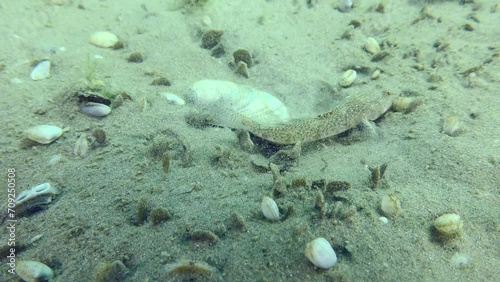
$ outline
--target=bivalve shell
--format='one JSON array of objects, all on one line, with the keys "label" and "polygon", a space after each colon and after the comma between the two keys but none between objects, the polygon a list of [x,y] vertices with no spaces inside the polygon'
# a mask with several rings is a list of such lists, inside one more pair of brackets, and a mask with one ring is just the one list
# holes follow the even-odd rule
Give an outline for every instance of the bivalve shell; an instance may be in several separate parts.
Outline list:
[{"label": "bivalve shell", "polygon": [[448,214],[444,214],[434,220],[433,225],[436,230],[437,230],[439,234],[445,237],[452,237],[461,233],[463,225],[463,222],[458,214],[452,213]]},{"label": "bivalve shell", "polygon": [[104,104],[89,102],[87,102],[82,106],[81,110],[85,113],[92,116],[98,117],[102,117],[108,115],[111,111],[111,107],[108,106]]},{"label": "bivalve shell", "polygon": [[115,44],[117,44],[119,40],[117,36],[110,32],[106,31],[99,31],[95,32],[91,35],[89,40],[93,45],[104,48],[109,48],[115,46]]},{"label": "bivalve shell", "polygon": [[280,215],[278,207],[276,203],[272,198],[265,196],[262,200],[261,204],[261,208],[264,215],[268,220],[274,221],[278,221],[280,217]]},{"label": "bivalve shell", "polygon": [[46,60],[44,60],[35,65],[30,74],[30,78],[35,81],[45,79],[49,77],[50,75],[50,69],[51,65],[50,61]]},{"label": "bivalve shell", "polygon": [[16,262],[16,273],[19,277],[28,282],[48,281],[53,278],[53,272],[51,268],[46,265],[42,263],[37,261],[26,260],[24,261],[20,260]]},{"label": "bivalve shell", "polygon": [[391,193],[384,195],[382,198],[381,205],[381,209],[383,213],[387,216],[396,216],[402,213],[401,203],[399,199],[396,194],[392,193]]},{"label": "bivalve shell", "polygon": [[364,47],[366,51],[372,54],[376,54],[380,52],[381,50],[381,49],[378,42],[374,38],[370,37],[368,37],[365,43]]},{"label": "bivalve shell", "polygon": [[343,74],[339,82],[340,86],[345,87],[349,87],[354,82],[357,77],[357,73],[355,70],[349,69]]},{"label": "bivalve shell", "polygon": [[86,156],[88,151],[89,146],[86,134],[82,134],[77,140],[73,149],[73,154],[78,157],[82,157],[82,158]]},{"label": "bivalve shell", "polygon": [[25,133],[27,137],[27,138],[38,143],[43,144],[49,144],[58,138],[62,135],[63,131],[60,127],[52,125],[39,125],[29,128]]},{"label": "bivalve shell", "polygon": [[307,244],[304,252],[306,256],[309,260],[312,263],[316,266],[323,269],[329,269],[337,263],[337,257],[335,252],[329,242],[324,238],[320,237],[315,239]]},{"label": "bivalve shell", "polygon": [[161,95],[166,98],[169,103],[177,105],[185,105],[185,101],[180,97],[172,93],[164,92],[166,93],[162,93]]},{"label": "bivalve shell", "polygon": [[39,210],[50,204],[55,196],[59,194],[59,190],[48,183],[43,183],[25,190],[18,194],[15,200],[16,208],[16,212],[17,216],[22,216],[26,215],[31,211],[35,210]]},{"label": "bivalve shell", "polygon": [[227,81],[209,80],[202,80],[193,84],[187,96],[187,102],[192,104],[203,113],[208,115],[212,120],[213,124],[223,126],[239,129],[246,129],[248,122],[264,127],[287,123],[290,119],[288,111],[285,105],[277,98],[266,92],[258,90],[246,85],[242,85]]}]

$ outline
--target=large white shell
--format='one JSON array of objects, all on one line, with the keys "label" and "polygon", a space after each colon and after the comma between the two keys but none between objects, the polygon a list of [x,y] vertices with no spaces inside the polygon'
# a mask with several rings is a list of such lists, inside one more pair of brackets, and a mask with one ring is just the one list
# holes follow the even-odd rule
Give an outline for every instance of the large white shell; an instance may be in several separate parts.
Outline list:
[{"label": "large white shell", "polygon": [[49,77],[50,75],[50,69],[51,65],[50,61],[46,60],[42,60],[44,61],[39,62],[32,70],[30,74],[30,78],[33,80],[41,80]]},{"label": "large white shell", "polygon": [[325,238],[319,237],[310,242],[306,245],[305,252],[306,257],[316,266],[325,269],[329,269],[337,263],[337,257],[333,249],[330,244]]},{"label": "large white shell", "polygon": [[265,217],[269,220],[274,221],[278,221],[280,217],[280,215],[278,207],[276,203],[272,198],[265,196],[262,200],[261,205],[261,209]]},{"label": "large white shell", "polygon": [[93,33],[90,37],[89,41],[96,46],[104,48],[109,48],[115,45],[119,40],[117,36],[110,32],[106,31],[98,31]]},{"label": "large white shell", "polygon": [[52,125],[39,125],[29,128],[25,133],[27,137],[27,138],[41,144],[48,144],[52,142],[62,135],[63,131],[60,127]]},{"label": "large white shell", "polygon": [[20,260],[16,262],[16,274],[24,280],[28,282],[47,281],[53,278],[53,272],[51,268],[41,262],[28,260],[24,261]]},{"label": "large white shell", "polygon": [[258,90],[246,85],[242,85],[227,81],[211,80],[202,80],[193,84],[187,96],[187,102],[195,105],[198,109],[212,118],[214,123],[218,125],[239,129],[245,129],[245,121],[249,121],[253,124],[265,127],[286,123],[290,119],[288,111],[285,105],[278,99],[272,95],[263,91]]},{"label": "large white shell", "polygon": [[108,105],[98,103],[88,102],[81,108],[82,112],[92,116],[101,117],[108,115],[111,111],[111,107],[107,106]]}]

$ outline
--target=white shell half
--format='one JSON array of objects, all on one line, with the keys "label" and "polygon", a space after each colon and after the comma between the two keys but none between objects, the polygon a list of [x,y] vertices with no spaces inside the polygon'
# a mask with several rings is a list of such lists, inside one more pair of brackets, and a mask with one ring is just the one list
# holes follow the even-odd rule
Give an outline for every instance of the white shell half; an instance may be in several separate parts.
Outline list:
[{"label": "white shell half", "polygon": [[216,125],[224,126],[239,129],[246,129],[245,121],[249,121],[254,124],[264,127],[268,127],[288,122],[290,118],[287,108],[281,101],[272,95],[263,91],[258,90],[246,85],[240,85],[229,81],[207,80],[202,80],[193,84],[187,96],[188,103],[192,103],[201,111],[211,117]]},{"label": "white shell half", "polygon": [[77,140],[73,149],[73,154],[78,157],[85,157],[87,154],[89,146],[86,134],[82,134]]},{"label": "white shell half", "polygon": [[30,78],[33,80],[40,80],[48,78],[50,75],[50,69],[51,65],[50,61],[46,60],[39,62],[32,70],[30,74]]},{"label": "white shell half", "polygon": [[352,6],[352,0],[339,0],[339,10],[344,13],[349,12]]},{"label": "white shell half", "polygon": [[261,209],[265,217],[269,220],[274,221],[278,221],[280,217],[280,215],[278,207],[275,201],[271,198],[266,196],[267,197],[263,197],[261,204]]},{"label": "white shell half", "polygon": [[345,87],[349,87],[355,80],[357,76],[357,72],[355,70],[349,69],[343,74],[339,82],[340,86]]},{"label": "white shell half", "polygon": [[165,92],[165,93],[160,94],[165,98],[166,98],[169,103],[177,105],[185,105],[185,101],[180,97],[172,93]]},{"label": "white shell half", "polygon": [[93,45],[104,48],[108,48],[114,46],[119,40],[117,36],[110,32],[106,31],[99,31],[95,32],[91,35],[89,40]]},{"label": "white shell half", "polygon": [[101,117],[108,115],[111,111],[111,107],[108,106],[104,104],[90,102],[86,104],[81,108],[82,112],[92,116]]},{"label": "white shell half", "polygon": [[16,274],[24,280],[28,282],[47,281],[53,278],[53,272],[51,268],[41,262],[28,260],[24,261],[20,260],[16,262]]},{"label": "white shell half", "polygon": [[377,40],[371,37],[368,37],[365,43],[364,47],[366,51],[372,54],[376,54],[381,51],[381,49]]},{"label": "white shell half", "polygon": [[58,138],[62,135],[63,131],[60,127],[52,125],[39,125],[29,128],[25,133],[27,138],[41,144],[48,144],[52,142]]},{"label": "white shell half", "polygon": [[333,249],[328,241],[324,238],[320,237],[315,239],[307,244],[305,250],[305,254],[309,261],[319,268],[328,269],[335,265],[337,262],[337,257]]}]

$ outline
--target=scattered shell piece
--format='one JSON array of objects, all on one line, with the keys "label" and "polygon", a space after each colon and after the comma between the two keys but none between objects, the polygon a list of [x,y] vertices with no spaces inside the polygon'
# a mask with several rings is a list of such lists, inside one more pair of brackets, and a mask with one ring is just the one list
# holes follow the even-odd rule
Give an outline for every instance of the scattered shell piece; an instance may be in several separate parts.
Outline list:
[{"label": "scattered shell piece", "polygon": [[339,82],[339,85],[343,87],[349,87],[354,82],[357,77],[357,73],[355,70],[349,69],[343,74]]},{"label": "scattered shell piece", "polygon": [[389,223],[389,222],[388,218],[384,217],[379,217],[378,219],[383,225],[384,223],[384,225]]},{"label": "scattered shell piece", "polygon": [[50,158],[48,162],[50,166],[51,165],[55,165],[59,163],[63,158],[61,154],[56,154],[54,155]]},{"label": "scattered shell piece", "polygon": [[73,149],[73,154],[78,157],[86,157],[88,150],[89,146],[86,134],[82,134],[77,140]]},{"label": "scattered shell piece", "polygon": [[375,80],[379,78],[381,74],[381,71],[378,69],[376,70],[372,73],[371,78],[373,80]]},{"label": "scattered shell piece", "polygon": [[248,78],[249,78],[249,71],[246,63],[242,61],[239,61],[237,64],[235,71],[235,73],[243,77]]},{"label": "scattered shell piece", "polygon": [[16,204],[16,212],[18,216],[22,216],[26,213],[35,210],[40,209],[52,202],[53,198],[59,193],[58,189],[54,187],[48,182],[33,187],[18,194],[15,200]]},{"label": "scattered shell piece", "polygon": [[435,219],[433,223],[434,228],[436,229],[441,236],[446,237],[452,237],[461,233],[463,225],[463,222],[458,214],[452,213],[448,213],[450,214],[444,214]]},{"label": "scattered shell piece", "polygon": [[392,109],[396,112],[400,112],[407,113],[412,112],[415,108],[421,104],[422,104],[422,98],[418,97],[398,97],[393,100],[393,102]]},{"label": "scattered shell piece", "polygon": [[180,97],[172,93],[164,92],[165,93],[161,93],[160,95],[167,99],[168,102],[172,104],[179,105],[185,105],[185,101]]},{"label": "scattered shell piece", "polygon": [[212,21],[210,17],[206,15],[202,18],[202,24],[207,27],[210,27],[212,25]]},{"label": "scattered shell piece", "polygon": [[209,275],[215,272],[215,268],[211,266],[204,262],[198,262],[191,260],[179,260],[178,262],[170,263],[165,266],[165,270],[167,273],[184,275],[188,274],[192,274]]},{"label": "scattered shell piece", "polygon": [[34,68],[32,70],[30,74],[30,78],[35,81],[45,79],[49,77],[50,75],[50,69],[51,65],[50,61],[46,60],[43,60],[36,64]]},{"label": "scattered shell piece", "polygon": [[444,133],[452,137],[455,137],[463,133],[463,130],[459,121],[457,117],[455,116],[449,116],[444,120],[442,128]]},{"label": "scattered shell piece", "polygon": [[366,51],[372,54],[376,54],[377,53],[381,50],[378,42],[374,38],[370,37],[368,37],[365,43],[364,48]]},{"label": "scattered shell piece", "polygon": [[451,267],[460,268],[466,267],[470,265],[471,261],[470,257],[467,256],[462,254],[456,253],[455,256],[454,254],[450,260]]},{"label": "scattered shell piece", "polygon": [[352,0],[339,0],[339,10],[344,13],[345,13],[349,12],[352,6]]},{"label": "scattered shell piece", "polygon": [[329,269],[337,263],[337,257],[335,252],[329,242],[324,238],[320,237],[315,239],[307,244],[304,252],[306,256],[309,260],[312,263],[316,266],[323,269]]},{"label": "scattered shell piece", "polygon": [[148,103],[149,103],[147,98],[144,96],[142,96],[138,101],[138,108],[140,112],[144,112],[146,111],[148,107]]},{"label": "scattered shell piece", "polygon": [[265,217],[269,220],[274,221],[278,221],[280,217],[280,215],[278,207],[276,203],[272,198],[265,196],[262,200],[261,205],[261,209]]},{"label": "scattered shell piece", "polygon": [[119,41],[118,37],[112,33],[107,31],[99,31],[95,32],[91,35],[89,40],[93,45],[104,48],[111,48],[115,46]]},{"label": "scattered shell piece", "polygon": [[400,215],[402,211],[401,204],[399,199],[395,193],[391,193],[384,195],[381,202],[381,209],[383,213],[387,216],[395,216]]},{"label": "scattered shell piece", "polygon": [[20,260],[16,262],[16,274],[24,280],[28,282],[48,281],[53,278],[53,272],[51,268],[41,262],[28,260],[22,261],[24,260]]},{"label": "scattered shell piece", "polygon": [[23,83],[23,82],[20,78],[16,77],[15,77],[11,79],[10,82],[12,84],[17,85]]},{"label": "scattered shell piece", "polygon": [[111,111],[111,107],[108,107],[110,106],[104,104],[91,102],[87,102],[86,104],[85,102],[81,108],[82,112],[83,112],[89,115],[97,117],[102,117],[108,115]]},{"label": "scattered shell piece", "polygon": [[60,127],[52,125],[39,125],[29,128],[25,133],[27,137],[27,138],[41,144],[48,144],[52,142],[58,138],[62,135],[63,131]]}]

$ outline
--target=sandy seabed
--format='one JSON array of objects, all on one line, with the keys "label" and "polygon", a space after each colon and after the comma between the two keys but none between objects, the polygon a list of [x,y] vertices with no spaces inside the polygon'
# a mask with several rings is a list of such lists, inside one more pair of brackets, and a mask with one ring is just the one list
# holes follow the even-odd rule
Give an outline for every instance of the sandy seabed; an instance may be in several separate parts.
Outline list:
[{"label": "sandy seabed", "polygon": [[[336,7],[338,1],[230,1],[212,0],[203,6],[179,5],[183,1],[22,1],[5,1],[0,4],[0,99],[1,133],[0,165],[5,176],[9,167],[16,170],[17,193],[48,181],[61,192],[45,209],[19,218],[16,224],[17,259],[42,261],[54,270],[54,281],[99,281],[94,274],[101,264],[119,261],[128,269],[111,281],[494,281],[500,277],[500,200],[500,45],[500,1],[355,1],[352,10],[342,14]],[[391,111],[377,121],[377,135],[366,138],[332,138],[304,144],[299,160],[280,175],[286,186],[277,194],[271,172],[256,170],[252,163],[267,163],[269,158],[260,153],[249,153],[240,148],[235,134],[230,128],[210,127],[198,128],[185,123],[192,107],[171,105],[161,94],[168,91],[183,97],[194,82],[203,79],[227,80],[261,89],[280,97],[294,117],[301,118],[327,111],[337,98],[368,89],[393,92],[400,96],[417,98],[423,102],[408,113]],[[126,92],[131,98],[102,119],[80,113],[77,103],[64,98],[83,81],[90,59],[98,62],[94,77],[115,92]],[[338,263],[328,271],[315,268],[303,254],[306,243],[318,237],[325,237],[337,251]],[[24,130],[38,124],[51,124],[70,129],[50,145],[24,146]],[[432,226],[433,220],[446,212],[459,214],[464,223],[462,233],[448,241],[440,238]],[[350,182],[349,189],[325,195],[326,215],[323,219],[315,205],[318,191],[310,183],[321,179]],[[103,146],[92,146],[85,158],[72,155],[76,139],[101,127],[108,138]],[[379,220],[381,198],[393,192],[401,202],[403,212],[384,225]],[[89,43],[89,35],[98,30],[111,31],[126,43],[123,49],[99,48]],[[144,202],[147,209],[166,208],[172,216],[166,222],[137,224],[137,205]],[[230,66],[236,49],[248,49],[256,63],[249,68],[249,79],[236,74]],[[208,30],[222,30],[223,55],[216,57],[201,46],[201,35]],[[285,219],[271,223],[261,215],[260,202],[263,196],[274,196]],[[185,260],[205,265],[208,273],[168,273],[164,266]],[[51,77],[33,82],[29,77],[33,60],[51,60]],[[0,229],[1,251],[0,281],[20,281],[8,272],[5,254],[9,231]],[[371,189],[367,167],[387,164],[384,185]],[[374,37],[388,55],[377,62],[363,47],[368,37]],[[353,67],[359,76],[350,88],[337,87],[342,74]],[[172,161],[165,176],[157,149],[167,142]],[[193,162],[185,166],[179,145],[171,140],[181,140],[189,144]],[[456,137],[443,133],[443,124],[451,119],[457,121]],[[169,78],[171,86],[152,85],[152,72]],[[142,63],[129,63],[126,58],[135,51],[145,55]],[[7,202],[7,181],[4,177],[0,198]],[[306,178],[306,186],[291,186],[293,180]],[[374,70],[381,70],[379,79],[370,79]]]}]

